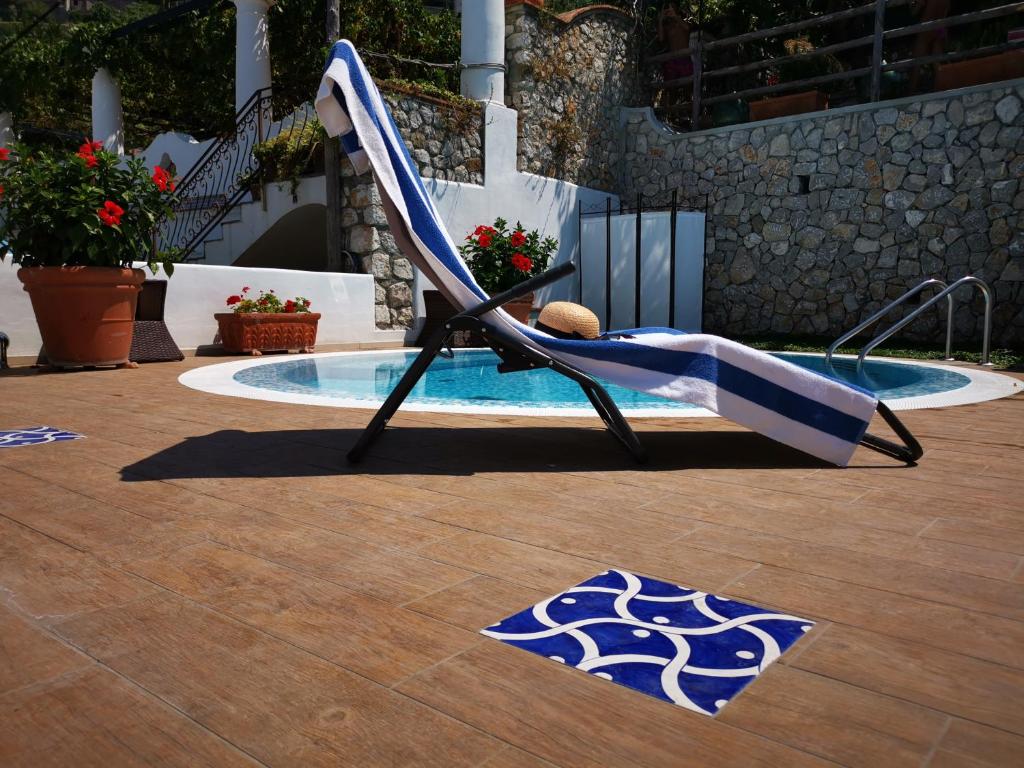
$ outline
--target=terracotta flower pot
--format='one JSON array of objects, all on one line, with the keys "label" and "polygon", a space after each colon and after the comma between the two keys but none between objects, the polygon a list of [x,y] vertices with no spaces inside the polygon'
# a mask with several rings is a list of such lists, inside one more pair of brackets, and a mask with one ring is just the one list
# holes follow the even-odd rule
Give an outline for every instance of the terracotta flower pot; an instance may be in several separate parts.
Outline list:
[{"label": "terracotta flower pot", "polygon": [[258,355],[268,351],[286,351],[295,349],[301,352],[311,352],[315,346],[317,330],[320,313],[241,313],[228,312],[213,315],[218,322],[221,341],[226,352],[233,354],[248,354]]},{"label": "terracotta flower pot", "polygon": [[936,67],[934,90],[941,91],[997,82],[1024,77],[1024,52],[1018,50],[954,63],[941,64]]},{"label": "terracotta flower pot", "polygon": [[18,270],[18,277],[29,294],[48,360],[55,367],[100,366],[125,364],[129,360],[137,298],[145,277],[144,272],[138,269],[95,267],[29,267]]},{"label": "terracotta flower pot", "polygon": [[828,109],[828,94],[815,90],[765,98],[757,101],[749,102],[749,120],[756,121]]},{"label": "terracotta flower pot", "polygon": [[522,323],[527,324],[529,320],[531,311],[533,306],[534,294],[530,294],[514,300],[503,305],[504,310],[515,319]]}]

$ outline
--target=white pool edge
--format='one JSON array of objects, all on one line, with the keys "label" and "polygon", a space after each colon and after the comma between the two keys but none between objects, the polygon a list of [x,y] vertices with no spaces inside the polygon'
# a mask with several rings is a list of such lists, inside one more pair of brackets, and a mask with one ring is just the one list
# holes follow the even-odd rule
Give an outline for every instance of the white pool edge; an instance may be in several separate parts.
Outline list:
[{"label": "white pool edge", "polygon": [[[388,349],[261,357],[210,365],[189,370],[178,377],[179,383],[195,390],[220,395],[273,402],[341,408],[378,409],[383,399],[356,399],[284,392],[249,386],[234,380],[235,374],[246,369],[296,360],[348,356],[376,356],[393,355],[400,350],[408,356],[418,353],[415,349],[402,350]],[[954,370],[971,380],[967,386],[946,392],[883,401],[893,410],[908,410],[966,405],[1006,397],[1022,391],[1022,384],[1014,378],[984,369],[944,365],[925,361],[885,358],[885,362],[904,365],[913,365]],[[405,402],[401,410],[419,412],[523,416],[594,417],[592,408],[546,408],[506,405],[424,404]],[[714,412],[701,408],[621,408],[623,416],[635,418],[678,418],[717,417]],[[818,353],[787,353],[782,354],[822,356]],[[854,356],[839,355],[835,357],[856,360]]]}]

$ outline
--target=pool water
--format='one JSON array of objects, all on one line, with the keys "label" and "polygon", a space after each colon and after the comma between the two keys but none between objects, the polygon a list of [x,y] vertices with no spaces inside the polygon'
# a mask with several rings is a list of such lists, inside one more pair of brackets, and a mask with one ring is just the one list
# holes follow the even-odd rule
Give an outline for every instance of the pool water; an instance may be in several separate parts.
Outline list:
[{"label": "pool water", "polygon": [[[422,406],[484,406],[510,408],[589,409],[589,402],[577,384],[549,370],[538,370],[502,375],[495,370],[500,359],[490,350],[457,350],[454,359],[437,358],[405,402]],[[340,354],[290,360],[244,368],[233,375],[234,382],[252,387],[280,392],[378,404],[393,390],[417,352],[411,349],[369,354]],[[859,376],[853,359],[835,359],[832,375],[871,391],[885,401],[948,392],[971,384],[969,377],[947,368],[872,360],[866,362]],[[621,409],[666,410],[693,409],[697,406],[668,400],[602,382]],[[776,353],[778,357],[819,373],[827,371],[823,356]]]}]

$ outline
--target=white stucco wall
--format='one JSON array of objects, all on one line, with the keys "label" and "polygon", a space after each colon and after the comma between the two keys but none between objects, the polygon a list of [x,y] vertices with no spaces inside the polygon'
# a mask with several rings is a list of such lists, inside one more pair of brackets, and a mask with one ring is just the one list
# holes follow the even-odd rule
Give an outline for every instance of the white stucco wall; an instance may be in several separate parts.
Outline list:
[{"label": "white stucco wall", "polygon": [[[606,199],[611,198],[613,206],[618,207],[618,196],[555,179],[519,172],[517,167],[516,148],[517,112],[497,104],[488,104],[485,113],[484,146],[485,158],[485,182],[483,186],[432,179],[423,181],[456,245],[479,224],[491,224],[498,215],[514,225],[518,219],[526,229],[537,229],[544,235],[559,239],[559,249],[551,266],[575,259],[578,247],[579,235],[577,214],[580,201],[586,209],[604,205]],[[577,298],[577,281],[573,275],[540,292],[536,300],[537,306],[552,300]],[[418,274],[417,296],[432,285]],[[422,313],[422,301],[417,303],[417,316]]]},{"label": "white stucco wall", "polygon": [[[217,329],[213,313],[226,310],[225,301],[229,295],[238,293],[246,284],[255,292],[272,289],[282,297],[305,296],[311,300],[313,309],[323,315],[318,328],[318,344],[353,343],[377,343],[403,341],[403,332],[379,332],[374,325],[374,291],[372,275],[360,275],[183,264],[177,266],[168,286],[165,317],[171,335],[184,351],[213,343]],[[17,268],[8,260],[0,266],[0,327],[11,339],[10,356],[33,356],[38,353],[41,342],[29,299],[16,276]]]},{"label": "white stucco wall", "polygon": [[146,149],[139,155],[150,168],[161,163],[165,154],[174,163],[177,175],[180,179],[192,168],[206,150],[213,144],[213,140],[198,141],[188,134],[169,132],[157,135]]},{"label": "white stucco wall", "polygon": [[268,230],[284,216],[298,208],[307,205],[326,205],[326,176],[303,177],[293,198],[289,182],[265,184],[263,188],[264,201],[241,204],[236,210],[237,220],[225,221],[221,226],[221,239],[205,242],[205,264],[231,265]]}]

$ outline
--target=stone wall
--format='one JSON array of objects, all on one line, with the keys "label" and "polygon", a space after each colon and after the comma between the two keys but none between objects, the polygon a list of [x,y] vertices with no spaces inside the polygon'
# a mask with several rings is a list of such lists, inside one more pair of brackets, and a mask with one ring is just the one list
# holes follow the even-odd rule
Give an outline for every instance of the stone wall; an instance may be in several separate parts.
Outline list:
[{"label": "stone wall", "polygon": [[[388,227],[378,190],[370,174],[356,175],[347,160],[343,160],[342,221],[344,246],[358,261],[361,269],[375,277],[375,322],[379,329],[411,328],[413,320],[413,269],[411,263],[400,253]],[[472,103],[451,104],[427,97],[385,92],[384,97],[419,169],[420,176],[483,184],[482,115],[480,108]]]},{"label": "stone wall", "polygon": [[[928,276],[948,281],[973,273],[995,289],[994,344],[1024,344],[1024,85],[1018,84],[845,110],[685,135],[668,132],[646,110],[627,110],[624,115],[623,158],[618,192],[628,199],[638,192],[663,202],[674,188],[682,205],[708,213],[705,283],[705,330],[731,334],[794,333],[836,336]],[[980,341],[983,301],[964,288],[954,323],[957,342]],[[945,327],[929,312],[908,330],[909,336],[939,340]]]},{"label": "stone wall", "polygon": [[618,9],[603,5],[557,16],[527,4],[513,4],[506,11],[506,103],[519,112],[519,170],[598,189],[613,190],[615,181],[612,170],[619,161],[617,135],[620,107],[638,104],[634,21]]}]

